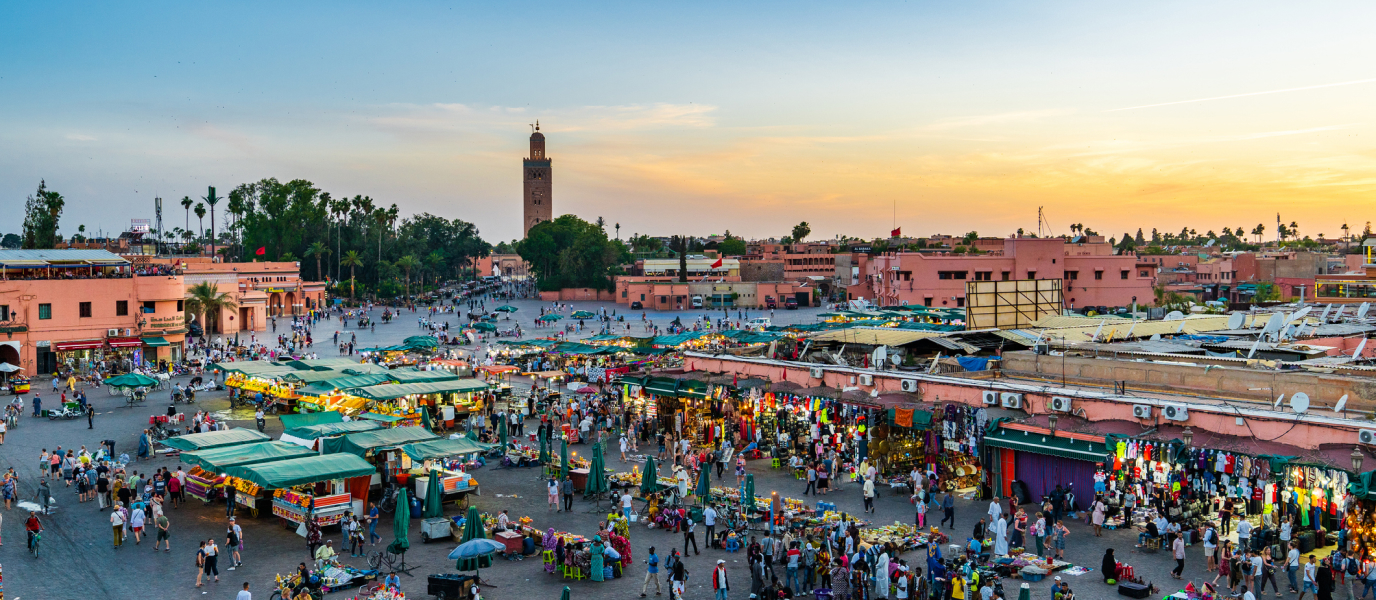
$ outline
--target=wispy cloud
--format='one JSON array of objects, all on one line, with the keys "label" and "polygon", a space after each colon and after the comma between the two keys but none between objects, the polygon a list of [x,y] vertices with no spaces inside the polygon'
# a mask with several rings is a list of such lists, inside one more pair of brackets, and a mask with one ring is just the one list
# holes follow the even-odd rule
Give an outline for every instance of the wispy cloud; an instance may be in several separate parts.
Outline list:
[{"label": "wispy cloud", "polygon": [[1367,79],[1299,87],[1274,90],[1253,92],[1204,98],[1168,102],[1144,105],[1107,110],[1103,112],[1115,112],[1174,105],[1194,103],[1245,97],[1293,92],[1327,88],[1363,84],[1376,82],[1376,78]]},{"label": "wispy cloud", "polygon": [[1075,111],[1063,109],[1048,109],[1032,111],[1020,111],[944,119],[920,128],[924,131],[946,131],[987,125],[1034,121],[1049,117],[1070,114]]},{"label": "wispy cloud", "polygon": [[446,131],[507,130],[532,124],[538,119],[544,124],[563,132],[595,131],[600,132],[638,131],[671,128],[704,128],[716,125],[712,113],[718,108],[710,105],[661,103],[606,106],[584,106],[542,111],[537,115],[522,107],[483,107],[466,104],[439,103],[426,105],[397,104],[389,107],[390,113],[369,120],[383,129]]},{"label": "wispy cloud", "polygon": [[82,134],[70,133],[65,136],[65,139],[76,141],[95,141],[98,139],[93,136]]}]

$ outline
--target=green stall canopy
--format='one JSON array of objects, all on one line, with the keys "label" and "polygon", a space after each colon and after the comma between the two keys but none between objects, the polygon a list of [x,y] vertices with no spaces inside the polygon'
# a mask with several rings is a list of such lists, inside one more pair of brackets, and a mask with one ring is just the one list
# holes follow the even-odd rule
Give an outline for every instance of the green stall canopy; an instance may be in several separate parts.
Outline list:
[{"label": "green stall canopy", "polygon": [[299,458],[315,455],[314,451],[301,446],[280,441],[255,443],[182,453],[180,460],[189,464],[200,467],[214,473],[219,473],[230,467]]},{"label": "green stall canopy", "polygon": [[169,447],[184,451],[193,451],[239,445],[266,442],[272,438],[253,429],[241,428],[228,429],[230,430],[190,434],[169,438],[160,442]]},{"label": "green stall canopy", "polygon": [[329,454],[232,467],[226,470],[227,475],[243,478],[268,489],[279,489],[323,481],[369,476],[376,472],[376,468],[362,458],[349,454]]},{"label": "green stall canopy", "polygon": [[1108,451],[1105,443],[1084,441],[1000,428],[984,438],[984,445],[990,446],[1098,463],[1104,461]]},{"label": "green stall canopy", "polygon": [[422,461],[490,451],[493,446],[472,441],[465,438],[458,439],[441,439],[423,442],[406,444],[400,447],[403,452],[410,456],[413,460]]},{"label": "green stall canopy", "polygon": [[412,395],[425,395],[441,393],[455,393],[481,391],[487,389],[486,383],[475,379],[460,379],[452,381],[426,382],[384,385],[373,386],[356,390],[354,395],[375,400],[390,400]]},{"label": "green stall canopy", "polygon": [[344,453],[365,456],[370,452],[381,449],[396,448],[409,443],[435,440],[439,438],[423,427],[399,427],[351,434],[336,438],[329,438],[324,441],[323,454]]},{"label": "green stall canopy", "polygon": [[401,384],[424,382],[451,381],[459,379],[457,375],[449,371],[441,370],[423,371],[411,368],[405,368],[401,369],[394,369],[385,374]]},{"label": "green stall canopy", "polygon": [[315,425],[344,422],[342,413],[332,411],[323,412],[281,415],[280,419],[285,432],[301,427],[306,427]]},{"label": "green stall canopy", "polygon": [[385,427],[381,423],[369,420],[357,420],[348,422],[324,423],[294,428],[286,430],[283,435],[309,441],[325,437],[376,430]]}]

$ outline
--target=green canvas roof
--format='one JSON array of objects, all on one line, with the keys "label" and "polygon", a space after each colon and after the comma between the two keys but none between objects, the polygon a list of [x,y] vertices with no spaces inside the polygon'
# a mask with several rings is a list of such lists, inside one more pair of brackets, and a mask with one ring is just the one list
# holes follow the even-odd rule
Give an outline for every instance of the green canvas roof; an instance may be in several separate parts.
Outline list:
[{"label": "green canvas roof", "polygon": [[375,421],[356,420],[347,422],[324,423],[307,426],[303,426],[285,430],[283,435],[308,440],[313,440],[324,437],[381,429],[383,425]]},{"label": "green canvas roof", "polygon": [[376,472],[376,467],[359,457],[351,454],[330,454],[231,467],[226,470],[226,474],[248,480],[268,489],[278,489],[336,479],[370,476]]},{"label": "green canvas roof", "polygon": [[340,370],[365,366],[365,364],[356,359],[344,358],[337,358],[308,359],[287,361],[281,364],[284,364],[300,370]]},{"label": "green canvas roof", "polygon": [[170,346],[170,343],[163,336],[151,336],[142,338],[144,344],[150,347],[163,347]]},{"label": "green canvas roof", "polygon": [[327,411],[325,412],[295,414],[285,414],[280,417],[281,422],[285,431],[301,427],[332,423],[339,423],[343,422],[343,414],[333,411]]},{"label": "green canvas roof", "polygon": [[323,453],[328,454],[343,452],[365,457],[370,451],[389,448],[395,448],[408,443],[439,439],[436,435],[422,427],[399,427],[351,434],[340,437],[325,440],[323,449]]},{"label": "green canvas roof", "polygon": [[269,441],[270,437],[253,429],[241,428],[235,428],[223,431],[215,431],[177,436],[162,441],[163,445],[183,451],[193,451]]},{"label": "green canvas roof", "polygon": [[366,419],[386,423],[392,423],[404,420],[404,418],[390,415],[385,415],[368,412],[370,413],[365,413],[359,416],[360,419]]},{"label": "green canvas roof", "polygon": [[480,391],[488,388],[485,382],[473,379],[460,379],[452,381],[429,382],[381,385],[368,387],[356,390],[355,395],[366,398],[377,400],[387,400],[399,398],[415,394],[423,395],[440,393]]},{"label": "green canvas roof", "polygon": [[312,383],[353,376],[345,373],[343,370],[329,369],[316,370],[311,369],[309,370],[297,370],[286,374],[281,377],[284,381],[300,383]]},{"label": "green canvas roof", "polygon": [[984,445],[1052,456],[1075,459],[1090,462],[1103,462],[1108,451],[1105,443],[1083,441],[1007,429],[1001,427],[984,439]]},{"label": "green canvas roof", "polygon": [[313,450],[298,445],[280,441],[245,444],[183,453],[179,456],[181,461],[200,467],[212,472],[219,473],[230,467],[299,458],[316,454]]},{"label": "green canvas roof", "polygon": [[378,373],[360,375],[354,375],[319,381],[297,389],[298,393],[310,395],[322,395],[330,393],[336,390],[352,390],[386,383],[393,380],[388,374]]},{"label": "green canvas roof", "polygon": [[215,363],[210,367],[230,373],[238,373],[249,376],[274,379],[286,374],[294,372],[296,369],[281,363],[261,361],[244,361]]},{"label": "green canvas roof", "polygon": [[436,337],[428,336],[412,336],[404,339],[402,343],[415,347],[422,347],[435,348],[439,346],[439,341]]},{"label": "green canvas roof", "polygon": [[458,439],[441,439],[424,442],[406,444],[400,447],[403,452],[410,456],[413,460],[420,461],[443,458],[460,455],[489,451],[493,446],[476,442],[465,438]]},{"label": "green canvas roof", "polygon": [[706,332],[690,332],[678,334],[658,336],[654,338],[651,343],[658,346],[677,346],[690,341],[695,340],[707,334]]},{"label": "green canvas roof", "polygon": [[399,383],[411,383],[431,381],[451,381],[459,379],[457,375],[451,372],[443,370],[423,371],[412,368],[404,368],[402,369],[394,369],[385,374]]}]

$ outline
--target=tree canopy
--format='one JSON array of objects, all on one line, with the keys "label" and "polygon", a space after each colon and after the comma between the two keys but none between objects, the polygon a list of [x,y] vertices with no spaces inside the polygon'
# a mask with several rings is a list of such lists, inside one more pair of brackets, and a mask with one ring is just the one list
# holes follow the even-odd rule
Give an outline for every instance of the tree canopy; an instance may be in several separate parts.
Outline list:
[{"label": "tree canopy", "polygon": [[52,249],[60,239],[58,233],[59,223],[65,202],[61,194],[47,189],[45,181],[41,181],[36,193],[28,197],[26,202],[22,244],[24,249]]},{"label": "tree canopy", "polygon": [[603,228],[572,215],[563,215],[550,221],[543,222],[532,227],[526,238],[516,243],[516,252],[530,264],[533,272],[537,274],[540,289],[546,291],[574,287],[581,287],[610,290],[614,289],[613,276],[619,272],[617,265],[632,259],[625,245],[618,241],[609,239]]}]

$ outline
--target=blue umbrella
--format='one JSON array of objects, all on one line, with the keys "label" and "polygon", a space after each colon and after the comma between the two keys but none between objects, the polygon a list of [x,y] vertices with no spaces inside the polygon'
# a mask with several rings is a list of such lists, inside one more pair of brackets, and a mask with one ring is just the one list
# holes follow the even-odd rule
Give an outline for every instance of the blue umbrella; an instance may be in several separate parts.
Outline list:
[{"label": "blue umbrella", "polygon": [[475,575],[480,582],[480,560],[475,560],[505,549],[505,545],[498,541],[486,538],[475,538],[461,544],[448,554],[448,558],[457,561],[472,560],[475,568]]}]

